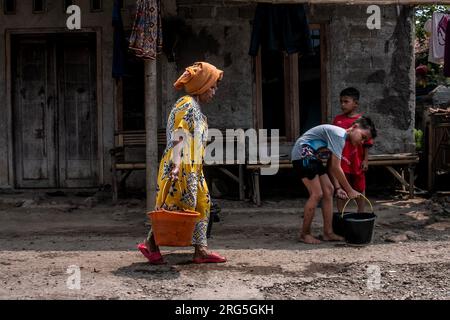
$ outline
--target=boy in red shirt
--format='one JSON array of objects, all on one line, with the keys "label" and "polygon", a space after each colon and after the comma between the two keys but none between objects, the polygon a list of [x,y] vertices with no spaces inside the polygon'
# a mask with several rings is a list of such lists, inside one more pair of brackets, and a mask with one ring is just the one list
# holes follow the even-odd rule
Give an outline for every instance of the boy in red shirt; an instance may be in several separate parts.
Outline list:
[{"label": "boy in red shirt", "polygon": [[[364,144],[355,146],[346,141],[342,155],[341,165],[346,177],[352,188],[353,188],[364,195],[366,186],[365,179],[365,173],[368,169],[368,150],[373,144],[372,138],[364,142]],[[340,94],[340,99],[341,109],[343,113],[335,117],[332,124],[347,129],[353,126],[354,121],[360,118],[362,114],[356,112],[359,105],[359,100],[360,94],[357,89],[350,87],[343,90]],[[357,197],[358,208],[358,212],[364,212],[365,200],[361,197]],[[337,197],[337,207],[340,213],[341,212],[345,201]],[[338,195],[341,187],[336,180],[333,184]]]}]

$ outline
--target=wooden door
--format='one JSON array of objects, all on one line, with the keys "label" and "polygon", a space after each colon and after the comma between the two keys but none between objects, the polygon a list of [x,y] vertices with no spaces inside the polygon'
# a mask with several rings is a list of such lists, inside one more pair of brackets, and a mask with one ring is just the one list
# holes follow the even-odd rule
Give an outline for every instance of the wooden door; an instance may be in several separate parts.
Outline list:
[{"label": "wooden door", "polygon": [[55,100],[56,96],[54,78],[54,61],[52,53],[46,40],[34,40],[21,40],[14,46],[13,77],[13,93],[14,103],[13,108],[16,186],[24,188],[33,187],[53,187],[57,186],[56,167],[56,152],[57,148],[55,138]]},{"label": "wooden door", "polygon": [[58,50],[59,82],[59,142],[59,178],[61,187],[93,187],[97,185],[98,177],[97,130],[96,75],[95,42],[95,37],[76,38],[66,37]]},{"label": "wooden door", "polygon": [[13,87],[14,92],[13,113],[16,185],[20,188],[93,187],[98,183],[97,124],[95,36],[80,35],[76,37],[65,35],[42,35],[38,36],[18,37],[13,40],[13,72],[14,76]]}]

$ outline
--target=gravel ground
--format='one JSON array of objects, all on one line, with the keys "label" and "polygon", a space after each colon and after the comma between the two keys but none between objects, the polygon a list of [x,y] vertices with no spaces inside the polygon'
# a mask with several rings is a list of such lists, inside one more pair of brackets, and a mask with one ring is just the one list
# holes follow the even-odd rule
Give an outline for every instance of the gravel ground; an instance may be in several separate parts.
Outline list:
[{"label": "gravel ground", "polygon": [[[216,200],[222,209],[219,222],[214,222],[210,248],[226,256],[229,261],[224,264],[195,265],[191,263],[193,249],[162,247],[167,265],[151,266],[136,249],[136,244],[142,241],[148,229],[143,201],[137,199],[125,201],[113,206],[106,197],[79,195],[61,196],[15,194],[0,196],[0,299],[284,299],[450,299],[450,216],[448,211],[449,197],[426,199],[371,199],[378,217],[372,244],[358,247],[339,242],[306,245],[297,241],[304,199],[264,201],[262,208],[247,202]],[[320,234],[322,222],[319,209],[313,224],[313,233]],[[79,270],[80,288],[74,277]]]}]

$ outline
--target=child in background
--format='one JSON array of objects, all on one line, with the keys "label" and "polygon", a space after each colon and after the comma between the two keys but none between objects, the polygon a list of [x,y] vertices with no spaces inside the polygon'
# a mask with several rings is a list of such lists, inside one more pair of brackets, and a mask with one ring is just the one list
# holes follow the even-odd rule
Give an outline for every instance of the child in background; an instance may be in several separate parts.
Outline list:
[{"label": "child in background", "polygon": [[[368,150],[373,144],[373,140],[369,139],[362,144],[356,145],[352,145],[347,140],[342,153],[341,165],[346,177],[352,188],[365,195],[366,182],[365,181],[365,173],[368,169]],[[357,89],[350,87],[343,90],[340,94],[340,101],[342,114],[336,116],[333,121],[332,124],[340,127],[344,129],[347,129],[351,127],[355,121],[361,118],[362,114],[356,112],[358,110],[360,94]],[[359,196],[357,199],[358,208],[358,212],[364,212],[365,206],[365,199]],[[337,198],[337,207],[340,213],[341,212],[345,201],[341,199]],[[334,186],[337,191],[340,187],[339,182],[336,181]]]}]

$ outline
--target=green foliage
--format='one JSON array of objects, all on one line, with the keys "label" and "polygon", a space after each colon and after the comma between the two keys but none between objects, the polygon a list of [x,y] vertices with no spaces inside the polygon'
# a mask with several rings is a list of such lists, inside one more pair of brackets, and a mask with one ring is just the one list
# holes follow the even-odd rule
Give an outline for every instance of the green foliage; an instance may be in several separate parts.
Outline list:
[{"label": "green foliage", "polygon": [[423,131],[419,129],[414,129],[414,135],[415,139],[416,151],[421,151],[423,147],[423,139],[424,139],[423,135]]}]

